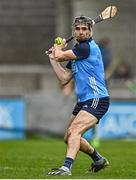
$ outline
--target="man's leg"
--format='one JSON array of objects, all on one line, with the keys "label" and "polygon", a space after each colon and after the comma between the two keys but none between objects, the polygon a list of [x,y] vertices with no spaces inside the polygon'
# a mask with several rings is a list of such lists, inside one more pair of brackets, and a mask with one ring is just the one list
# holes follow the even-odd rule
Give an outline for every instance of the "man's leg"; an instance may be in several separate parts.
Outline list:
[{"label": "man's leg", "polygon": [[89,113],[85,111],[81,110],[75,118],[71,124],[67,131],[67,142],[68,140],[67,156],[73,158],[74,160],[76,156],[79,150],[80,150],[86,153],[93,153],[94,149],[90,145],[84,138],[81,138],[81,135],[89,128],[93,126],[97,122],[97,118],[92,115]]},{"label": "man's leg", "polygon": [[[104,158],[88,143],[85,139],[81,137],[81,134],[88,129],[88,128],[93,127],[94,124],[96,124],[97,120],[94,116],[85,111],[80,111],[79,115],[76,117],[71,118],[71,121],[68,128],[64,139],[67,144],[68,144],[67,153],[67,157],[70,157],[74,160],[78,151],[80,150],[85,153],[89,155],[93,160],[95,163],[96,161],[98,165],[96,167],[94,162],[89,170],[95,172],[101,169],[102,169],[106,162],[107,163]],[[72,137],[70,138],[70,136],[72,133]],[[69,141],[69,137],[70,139]],[[80,138],[80,142],[79,140]]]},{"label": "man's leg", "polygon": [[[89,144],[87,140],[82,137],[80,139],[80,151],[81,151],[89,155],[93,153],[94,152],[94,148]],[[66,131],[64,138],[65,143],[67,144],[68,136],[68,130],[72,123],[76,117],[77,116],[72,115],[71,120],[70,118],[70,122]]]},{"label": "man's leg", "polygon": [[[66,156],[64,164],[61,168],[56,169],[52,169],[55,171],[47,173],[50,175],[57,175],[62,174],[60,175],[66,174],[70,174],[70,170],[78,152],[80,150],[80,146],[84,148],[85,144],[87,149],[92,146],[88,146],[88,143],[84,140],[85,141],[81,141],[81,137],[82,133],[86,131],[89,128],[94,125],[97,121],[97,119],[92,115],[85,111],[81,110],[75,118],[71,119],[71,121],[67,130],[67,149]],[[93,151],[93,149],[89,149],[89,151]],[[82,143],[82,146],[79,144]]]},{"label": "man's leg", "polygon": [[70,170],[74,161],[75,158],[79,150],[87,154],[95,161],[96,161],[101,158],[102,158],[98,152],[94,150],[94,149],[85,139],[81,137],[82,133],[86,131],[89,128],[93,126],[97,122],[97,118],[87,112],[82,110],[76,117],[74,116],[72,116],[71,120],[65,135],[64,140],[68,145],[67,150],[66,156],[64,164],[61,168],[54,169],[54,171],[49,173],[49,175],[60,175],[58,174],[65,175],[65,174],[69,175],[71,174]]}]

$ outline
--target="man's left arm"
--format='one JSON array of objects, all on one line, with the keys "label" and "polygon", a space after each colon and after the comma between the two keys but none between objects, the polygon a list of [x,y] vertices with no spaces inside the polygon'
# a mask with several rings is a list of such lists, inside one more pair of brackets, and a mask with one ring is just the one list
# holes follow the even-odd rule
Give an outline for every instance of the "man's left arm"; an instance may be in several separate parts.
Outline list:
[{"label": "man's left arm", "polygon": [[61,62],[69,60],[84,59],[88,57],[90,53],[90,47],[88,43],[82,43],[78,45],[73,48],[74,49],[64,51],[63,52],[62,47],[61,45],[57,45],[53,48],[55,48],[54,53],[56,61]]},{"label": "man's left arm", "polygon": [[74,54],[72,50],[68,50],[64,51],[60,49],[55,48],[55,57],[56,61],[60,62],[64,62],[65,61],[77,59],[77,56]]}]

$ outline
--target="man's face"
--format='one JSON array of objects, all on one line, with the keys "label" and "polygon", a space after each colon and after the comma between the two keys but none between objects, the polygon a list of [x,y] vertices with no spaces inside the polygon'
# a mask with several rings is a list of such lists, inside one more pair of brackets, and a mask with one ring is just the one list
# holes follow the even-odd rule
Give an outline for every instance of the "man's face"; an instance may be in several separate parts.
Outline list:
[{"label": "man's face", "polygon": [[88,25],[80,24],[78,25],[76,25],[74,29],[74,35],[75,37],[79,42],[82,41],[89,39],[91,36],[92,28],[90,31]]}]

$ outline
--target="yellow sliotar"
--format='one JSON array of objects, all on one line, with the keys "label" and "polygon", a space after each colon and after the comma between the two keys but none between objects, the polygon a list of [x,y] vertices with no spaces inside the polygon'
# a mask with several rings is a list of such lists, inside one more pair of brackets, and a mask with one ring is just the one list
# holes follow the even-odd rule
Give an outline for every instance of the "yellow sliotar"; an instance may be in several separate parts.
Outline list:
[{"label": "yellow sliotar", "polygon": [[55,37],[55,44],[59,45],[63,44],[63,39],[61,37],[57,37],[56,39]]}]

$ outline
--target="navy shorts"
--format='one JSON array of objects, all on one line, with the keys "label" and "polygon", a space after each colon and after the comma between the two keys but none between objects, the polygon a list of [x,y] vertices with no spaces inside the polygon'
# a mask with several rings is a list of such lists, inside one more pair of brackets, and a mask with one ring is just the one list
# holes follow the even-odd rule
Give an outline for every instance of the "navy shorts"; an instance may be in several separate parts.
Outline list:
[{"label": "navy shorts", "polygon": [[79,112],[81,110],[87,111],[89,113],[95,116],[98,120],[97,124],[98,122],[99,124],[99,121],[104,115],[107,111],[109,107],[110,102],[110,98],[108,97],[104,97],[102,98],[89,99],[89,100],[83,102],[79,102],[76,104],[72,113],[75,117]]}]

